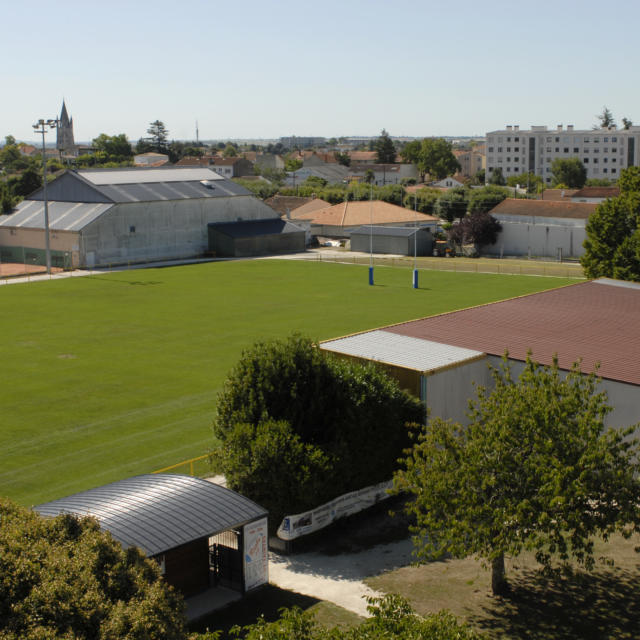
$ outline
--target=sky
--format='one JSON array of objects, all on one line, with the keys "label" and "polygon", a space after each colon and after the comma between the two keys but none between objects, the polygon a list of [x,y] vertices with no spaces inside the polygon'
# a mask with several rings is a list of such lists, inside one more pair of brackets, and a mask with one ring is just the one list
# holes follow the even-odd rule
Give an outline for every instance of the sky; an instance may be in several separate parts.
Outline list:
[{"label": "sky", "polygon": [[275,138],[282,136],[376,136],[384,128],[393,136],[481,135],[514,123],[527,130],[532,125],[574,124],[576,128],[591,128],[606,104],[618,122],[625,116],[640,125],[640,48],[637,44],[640,4],[634,0],[562,0],[519,3],[512,0],[340,0],[309,1],[157,0],[77,0],[2,2],[3,28],[0,37],[3,89],[0,99],[0,139],[10,134],[21,140],[34,140],[32,125],[39,119],[59,116],[63,98],[74,121],[75,141],[88,141],[100,134],[125,134],[134,142],[145,135],[150,122],[160,119],[169,131],[169,139],[194,140],[197,120],[200,140]]}]

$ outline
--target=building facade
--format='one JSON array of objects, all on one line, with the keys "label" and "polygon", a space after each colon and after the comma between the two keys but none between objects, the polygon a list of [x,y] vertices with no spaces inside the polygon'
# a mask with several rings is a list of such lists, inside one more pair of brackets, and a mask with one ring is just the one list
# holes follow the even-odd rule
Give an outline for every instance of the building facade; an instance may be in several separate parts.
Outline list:
[{"label": "building facade", "polygon": [[486,168],[488,180],[494,169],[501,169],[504,178],[530,172],[542,177],[547,185],[552,181],[551,165],[555,159],[579,158],[585,167],[589,178],[617,180],[623,168],[640,165],[640,126],[633,126],[626,130],[620,130],[614,127],[592,130],[578,130],[572,125],[559,125],[554,129],[550,129],[545,126],[534,126],[529,130],[520,130],[518,125],[508,125],[506,129],[488,132],[486,136]]}]

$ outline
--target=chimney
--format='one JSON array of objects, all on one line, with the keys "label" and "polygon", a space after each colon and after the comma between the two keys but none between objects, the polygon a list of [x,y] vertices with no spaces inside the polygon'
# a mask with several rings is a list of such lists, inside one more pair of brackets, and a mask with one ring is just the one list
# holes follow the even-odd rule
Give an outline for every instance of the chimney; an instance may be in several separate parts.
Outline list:
[{"label": "chimney", "polygon": [[512,129],[512,125],[507,125],[506,127],[507,131],[511,131]]},{"label": "chimney", "polygon": [[514,125],[514,131],[518,132],[519,130],[519,125]]},{"label": "chimney", "polygon": [[563,130],[563,126],[564,125],[560,124],[558,125],[557,126],[557,131],[560,132]]},{"label": "chimney", "polygon": [[572,131],[574,130],[574,126],[572,123],[571,125],[567,125],[567,131]]}]

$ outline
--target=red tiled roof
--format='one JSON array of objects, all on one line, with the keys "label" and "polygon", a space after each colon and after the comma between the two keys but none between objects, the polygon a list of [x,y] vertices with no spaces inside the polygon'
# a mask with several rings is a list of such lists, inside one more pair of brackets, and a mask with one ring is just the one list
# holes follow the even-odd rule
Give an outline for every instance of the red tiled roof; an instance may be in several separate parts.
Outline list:
[{"label": "red tiled roof", "polygon": [[590,198],[612,198],[620,195],[620,189],[616,186],[612,186],[608,187],[585,187],[572,194],[573,198],[585,197]]},{"label": "red tiled roof", "polygon": [[388,327],[385,331],[485,352],[499,357],[508,349],[510,358],[525,361],[528,349],[532,351],[533,359],[545,365],[551,364],[553,355],[557,353],[560,367],[566,369],[581,357],[583,372],[591,372],[597,362],[601,363],[597,374],[604,378],[640,385],[640,284],[624,283],[608,280],[600,280],[570,286]]},{"label": "red tiled roof", "polygon": [[330,203],[320,198],[315,198],[292,210],[291,213],[292,218],[300,217],[300,215],[305,214],[312,212],[316,212],[320,210],[326,209],[332,206]]},{"label": "red tiled roof", "polygon": [[545,189],[542,193],[541,199],[544,200],[560,201],[563,200],[570,200],[577,190],[573,189],[560,189],[551,188]]},{"label": "red tiled roof", "polygon": [[588,203],[565,201],[550,201],[538,200],[507,198],[494,207],[490,212],[493,215],[498,214],[522,216],[533,216],[555,218],[563,218],[586,219],[590,216],[598,205],[595,203]]}]

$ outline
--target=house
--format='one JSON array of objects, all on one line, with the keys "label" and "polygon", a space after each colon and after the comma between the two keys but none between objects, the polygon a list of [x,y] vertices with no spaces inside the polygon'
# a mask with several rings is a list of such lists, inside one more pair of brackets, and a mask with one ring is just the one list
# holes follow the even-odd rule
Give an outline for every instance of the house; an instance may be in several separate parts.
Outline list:
[{"label": "house", "polygon": [[351,160],[351,165],[360,165],[365,164],[372,165],[377,163],[377,152],[373,151],[349,151],[348,154]]},{"label": "house", "polygon": [[431,182],[429,186],[436,188],[440,188],[446,190],[458,187],[464,186],[464,178],[459,174],[456,176],[451,176],[435,181]]},{"label": "house", "polygon": [[607,187],[584,187],[581,189],[574,192],[571,196],[571,200],[574,202],[600,203],[607,199],[617,197],[620,195],[620,188],[616,186],[611,186]]},{"label": "house", "polygon": [[[53,266],[70,268],[199,257],[208,251],[208,224],[214,222],[233,222],[272,219],[278,217],[275,212],[242,187],[207,168],[173,167],[107,169],[67,171],[50,184],[47,190],[52,262]],[[45,256],[44,210],[43,193],[42,188],[18,205],[14,213],[0,218],[0,259],[5,262],[26,262],[44,264]]]},{"label": "house", "polygon": [[418,179],[418,173],[415,165],[406,163],[380,164],[369,163],[365,164],[352,164],[349,169],[349,180],[354,179],[360,181],[364,180],[370,170],[373,174],[373,183],[379,186],[383,186],[391,184],[402,184],[403,179]]},{"label": "house", "polygon": [[351,230],[350,235],[350,251],[367,252],[409,256],[423,256],[432,255],[434,239],[430,229],[426,227],[409,226],[399,227],[367,225]]},{"label": "house", "polygon": [[222,606],[268,583],[268,545],[267,512],[260,506],[240,494],[203,479],[175,474],[148,474],[119,481],[36,506],[35,510],[42,516],[51,517],[66,513],[95,517],[102,529],[108,531],[125,549],[135,547],[158,564],[165,581],[187,597],[187,616],[192,619],[189,598],[207,592],[210,600]]},{"label": "house", "polygon": [[291,210],[288,217],[299,219],[301,219],[311,213],[315,213],[333,206],[330,203],[320,198],[313,198]]},{"label": "house", "polygon": [[336,205],[314,211],[309,211],[300,213],[295,209],[291,214],[292,220],[308,220],[311,224],[311,235],[339,238],[349,238],[351,230],[370,224],[378,226],[424,226],[435,229],[440,219],[421,213],[417,213],[412,210],[382,201],[346,201]]},{"label": "house", "polygon": [[502,169],[502,174],[506,178],[528,172],[541,176],[546,184],[552,183],[551,165],[555,159],[578,158],[585,167],[588,179],[593,178],[617,180],[622,170],[627,167],[640,165],[640,126],[632,126],[627,130],[619,130],[613,127],[590,130],[579,130],[570,125],[565,128],[560,124],[554,129],[549,129],[545,126],[534,126],[529,130],[522,130],[516,125],[508,125],[505,129],[488,132],[486,136],[486,158],[487,176],[495,169]]},{"label": "house", "polygon": [[306,179],[312,176],[324,179],[330,184],[338,183],[342,183],[346,181],[349,174],[350,169],[339,164],[324,164],[316,166],[305,166],[293,172],[289,172],[285,180],[286,187],[293,187],[298,186],[303,183]]},{"label": "house", "polygon": [[454,150],[453,153],[461,167],[460,172],[463,178],[470,178],[476,175],[480,170],[485,169],[486,165],[485,145],[476,145],[470,149],[460,150]]},{"label": "house", "polygon": [[476,384],[491,389],[494,384],[487,365],[497,367],[506,351],[516,376],[521,372],[529,350],[535,361],[549,366],[557,356],[560,368],[566,371],[581,358],[581,371],[589,373],[599,365],[597,372],[602,379],[601,389],[606,392],[613,410],[606,418],[607,425],[618,427],[640,423],[640,368],[637,363],[640,350],[640,284],[601,279],[498,302],[386,327],[320,343],[323,350],[358,360],[376,362],[398,380],[401,386],[421,399],[430,410],[430,416],[465,422],[468,400],[477,396]]},{"label": "house", "polygon": [[169,156],[165,154],[153,152],[146,152],[148,153],[138,154],[134,156],[134,166],[141,167],[157,167],[165,165],[169,163]]},{"label": "house", "polygon": [[226,158],[216,156],[211,159],[209,166],[212,169],[223,177],[228,178],[240,177],[248,175],[252,176],[255,175],[253,164],[248,160],[242,157],[230,157]]},{"label": "house", "polygon": [[589,217],[598,205],[586,203],[506,198],[489,212],[502,226],[495,244],[483,246],[483,253],[493,255],[549,257],[560,260],[564,258],[578,258],[584,253],[583,244],[586,237],[586,224]]}]

